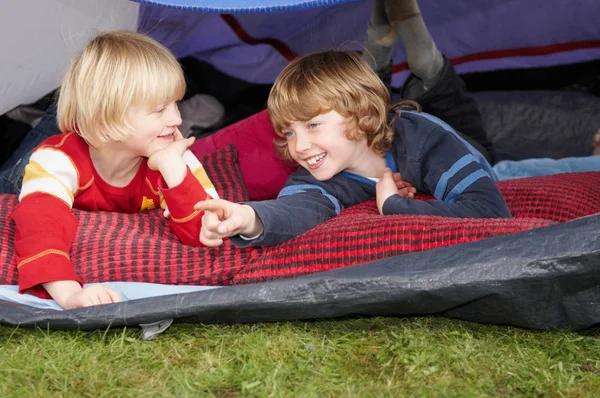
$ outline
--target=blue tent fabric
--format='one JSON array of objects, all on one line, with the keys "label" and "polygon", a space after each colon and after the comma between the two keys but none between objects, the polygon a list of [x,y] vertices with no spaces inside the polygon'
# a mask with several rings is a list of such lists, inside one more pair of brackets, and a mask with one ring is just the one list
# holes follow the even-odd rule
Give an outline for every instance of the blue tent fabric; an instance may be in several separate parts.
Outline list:
[{"label": "blue tent fabric", "polygon": [[[139,12],[138,30],[149,35],[165,45],[178,57],[192,56],[208,63],[228,75],[253,83],[264,84],[272,83],[291,57],[324,48],[342,48],[362,50],[372,4],[369,0],[352,1],[250,0],[246,1],[192,0],[144,0]],[[574,0],[570,2],[555,2],[550,8],[545,0],[492,0],[481,2],[470,0],[456,0],[449,2],[434,0],[419,0],[419,7],[429,30],[438,47],[453,63],[459,74],[528,68],[542,68],[600,59],[600,25],[593,16],[600,15],[600,1]],[[392,54],[393,63],[393,87],[399,87],[408,75],[404,46],[399,41]],[[262,7],[265,11],[277,6],[277,13],[250,11],[251,6]],[[218,14],[216,10],[237,14],[225,16]],[[206,12],[194,12],[186,4]],[[313,8],[318,5],[331,5],[327,7]],[[167,2],[175,8],[166,8]],[[166,7],[152,6],[161,3]]]},{"label": "blue tent fabric", "polygon": [[301,10],[355,2],[360,0],[131,0],[139,3],[176,9],[186,10],[198,12],[213,13],[265,13]]}]

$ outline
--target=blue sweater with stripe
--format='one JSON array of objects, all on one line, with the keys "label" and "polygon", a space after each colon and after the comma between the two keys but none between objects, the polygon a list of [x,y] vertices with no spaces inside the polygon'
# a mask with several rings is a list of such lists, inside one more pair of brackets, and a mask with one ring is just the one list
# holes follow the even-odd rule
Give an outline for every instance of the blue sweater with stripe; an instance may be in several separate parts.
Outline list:
[{"label": "blue sweater with stripe", "polygon": [[[395,122],[396,134],[393,146],[386,154],[386,164],[394,171],[399,171],[403,179],[411,183],[418,191],[432,195],[437,199],[428,201],[410,199],[394,194],[386,200],[383,206],[383,214],[410,214],[468,218],[507,218],[512,216],[495,183],[495,175],[490,165],[480,153],[466,142],[448,125],[432,115],[403,110]],[[256,239],[246,240],[236,236],[230,239],[237,246],[265,246],[277,244],[293,238],[338,214],[343,209],[358,203],[376,198],[376,183],[372,180],[345,171],[326,181],[318,181],[302,166],[288,181],[276,200],[246,203],[254,209],[264,226],[264,232]]]}]

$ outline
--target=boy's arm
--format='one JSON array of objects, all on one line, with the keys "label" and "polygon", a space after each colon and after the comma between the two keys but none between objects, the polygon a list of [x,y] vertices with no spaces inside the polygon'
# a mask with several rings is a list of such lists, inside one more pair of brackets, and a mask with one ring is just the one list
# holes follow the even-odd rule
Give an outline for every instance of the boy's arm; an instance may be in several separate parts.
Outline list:
[{"label": "boy's arm", "polygon": [[392,195],[383,202],[383,214],[416,214],[466,218],[507,218],[512,216],[503,198],[492,179],[463,144],[455,137],[441,127],[436,127],[430,133],[421,153],[420,175],[425,187],[437,200],[425,201],[413,200],[397,195]]},{"label": "boy's arm", "polygon": [[100,285],[84,288],[69,257],[69,252],[77,227],[77,221],[71,210],[79,184],[79,173],[71,157],[60,149],[65,140],[62,138],[58,145],[54,144],[39,147],[32,155],[26,168],[18,204],[10,216],[15,222],[14,248],[17,261],[19,290],[22,294],[28,292],[42,298],[52,298],[63,308],[68,309],[121,301],[119,293],[113,289]]},{"label": "boy's arm", "polygon": [[164,180],[158,184],[164,201],[161,200],[161,207],[165,208],[165,215],[169,217],[172,229],[181,242],[187,245],[194,246],[202,245],[199,239],[203,212],[194,210],[194,205],[199,202],[218,198],[218,194],[198,159],[188,150],[183,155],[166,162],[159,169]]},{"label": "boy's arm", "polygon": [[240,247],[273,245],[286,241],[295,237],[337,214],[328,199],[322,193],[309,191],[272,200],[239,204],[223,200],[213,200],[196,203],[195,209],[204,213],[200,237],[201,242],[208,246],[217,246],[223,243],[223,239],[229,237],[233,244]]},{"label": "boy's arm", "polygon": [[256,239],[249,242],[236,237],[232,237],[232,243],[239,246],[265,246],[278,244],[291,239],[311,229],[337,215],[345,208],[372,199],[372,192],[366,189],[358,182],[339,173],[327,181],[316,180],[307,170],[300,167],[288,180],[276,200],[248,203],[255,211],[264,226],[264,232]]},{"label": "boy's arm", "polygon": [[[299,168],[288,180],[277,199],[257,202],[248,202],[241,205],[225,201],[214,201],[221,203],[200,202],[196,208],[201,211],[219,212],[218,216],[211,215],[210,220],[206,215],[202,229],[203,236],[211,245],[220,243],[221,238],[229,237],[234,245],[242,247],[275,245],[294,238],[299,235],[337,215],[343,208],[372,198],[372,193],[366,191],[356,182],[339,174],[326,181],[317,181],[306,169]],[[262,232],[257,236],[239,231],[250,231],[257,224]],[[214,222],[215,218],[227,224],[222,231],[218,230],[218,222]],[[254,211],[250,218],[247,214],[248,208]],[[245,237],[238,236],[241,232]]]},{"label": "boy's arm", "polygon": [[15,223],[15,230],[14,245],[18,271],[19,293],[29,292],[41,298],[55,298],[47,293],[42,285],[47,282],[62,281],[76,281],[81,289],[81,282],[70,260],[69,252],[77,227],[77,221],[70,208],[58,199],[46,193],[34,193],[24,198],[15,208],[11,216]]},{"label": "boy's arm", "polygon": [[339,205],[334,204],[331,198],[325,195],[316,188],[308,188],[303,192],[298,192],[288,196],[281,196],[274,200],[245,203],[255,211],[256,215],[263,225],[263,232],[255,240],[242,239],[239,235],[231,237],[231,242],[238,247],[257,246],[268,246],[278,244],[294,238],[335,216],[339,213]]},{"label": "boy's arm", "polygon": [[21,293],[30,292],[40,297],[51,298],[43,287],[44,283],[58,281],[75,281],[81,289],[81,282],[69,257],[69,250],[77,228],[77,221],[71,210],[78,185],[78,172],[70,156],[58,148],[42,146],[33,153],[25,170],[18,204],[10,215],[15,222],[15,234],[14,243],[19,279],[19,289]]},{"label": "boy's arm", "polygon": [[15,223],[15,233],[14,244],[18,270],[19,293],[31,293],[40,298],[53,298],[63,309],[69,309],[121,301],[120,293],[106,286],[98,285],[83,289],[81,280],[75,271],[75,266],[70,262],[69,252],[77,227],[77,221],[67,204],[53,196],[42,192],[36,192],[28,195],[16,206],[11,216]]},{"label": "boy's arm", "polygon": [[160,191],[164,200],[161,200],[161,205],[165,210],[165,216],[169,218],[169,222],[172,229],[175,234],[182,243],[191,246],[200,246],[199,235],[202,224],[201,223],[203,213],[198,211],[194,210],[194,205],[198,202],[209,200],[210,197],[199,182],[188,169],[184,180],[178,185],[172,188],[168,188],[159,183]]}]

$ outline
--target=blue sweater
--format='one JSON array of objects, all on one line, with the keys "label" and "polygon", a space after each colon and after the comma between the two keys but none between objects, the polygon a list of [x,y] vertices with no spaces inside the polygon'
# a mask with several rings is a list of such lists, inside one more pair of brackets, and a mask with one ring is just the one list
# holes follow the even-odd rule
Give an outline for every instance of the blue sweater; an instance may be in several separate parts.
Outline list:
[{"label": "blue sweater", "polygon": [[[399,171],[403,179],[411,183],[418,191],[433,195],[437,200],[425,201],[410,199],[394,194],[386,200],[383,206],[383,214],[412,214],[467,218],[510,218],[511,214],[495,183],[494,174],[489,164],[481,154],[460,138],[452,128],[432,115],[403,110],[397,119],[395,125],[396,133],[393,146],[386,154],[386,164],[394,171]],[[231,238],[232,243],[239,246],[265,246],[277,244],[293,238],[338,214],[344,208],[376,198],[376,181],[345,171],[326,181],[318,181],[305,169],[300,167],[298,171],[291,175],[276,200],[246,203],[254,209],[264,226],[264,232],[255,240],[245,240],[237,236]]]}]

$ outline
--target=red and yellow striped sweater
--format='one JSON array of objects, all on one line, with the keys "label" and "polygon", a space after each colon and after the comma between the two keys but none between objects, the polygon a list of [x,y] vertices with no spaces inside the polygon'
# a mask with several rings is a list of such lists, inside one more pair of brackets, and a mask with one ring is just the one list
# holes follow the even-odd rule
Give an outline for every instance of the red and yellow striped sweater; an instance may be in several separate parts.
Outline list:
[{"label": "red and yellow striped sweater", "polygon": [[[160,207],[164,209],[174,232],[183,243],[194,246],[200,245],[201,214],[193,209],[195,202],[219,197],[199,160],[189,151],[185,152],[184,159],[189,168],[183,183],[168,189],[159,171],[150,170],[144,158],[133,180],[126,187],[115,187],[104,181],[94,168],[87,143],[77,134],[67,133],[48,138],[35,150],[26,168],[19,202],[11,216],[15,223],[15,233],[14,244],[19,276],[19,291],[32,293],[43,298],[50,297],[40,284],[62,280],[74,280],[82,283],[69,257],[69,252],[77,227],[77,221],[72,213],[71,208],[89,211],[110,211],[126,213],[134,213]],[[109,245],[115,242],[105,242]]]}]

